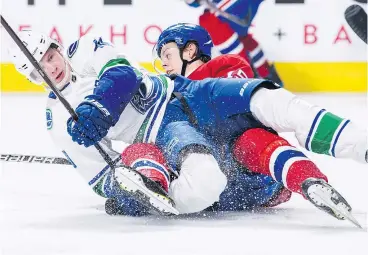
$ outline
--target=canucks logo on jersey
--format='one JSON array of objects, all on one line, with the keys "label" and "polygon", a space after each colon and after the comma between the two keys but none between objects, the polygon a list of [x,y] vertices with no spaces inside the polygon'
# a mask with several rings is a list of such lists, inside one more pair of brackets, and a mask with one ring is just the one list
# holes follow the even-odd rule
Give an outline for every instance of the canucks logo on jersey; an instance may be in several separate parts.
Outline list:
[{"label": "canucks logo on jersey", "polygon": [[156,77],[146,75],[143,80],[139,90],[133,97],[131,101],[131,105],[141,114],[145,114],[157,101],[161,96],[164,91],[162,90],[164,89],[162,84],[160,80]]}]

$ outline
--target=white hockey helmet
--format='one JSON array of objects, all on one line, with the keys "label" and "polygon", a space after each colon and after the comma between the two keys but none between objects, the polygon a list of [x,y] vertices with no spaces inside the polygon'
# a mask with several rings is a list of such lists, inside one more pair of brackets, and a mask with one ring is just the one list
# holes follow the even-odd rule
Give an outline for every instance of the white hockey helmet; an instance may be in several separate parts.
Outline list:
[{"label": "white hockey helmet", "polygon": [[[51,47],[58,48],[62,48],[62,46],[55,40],[44,34],[39,33],[29,30],[23,30],[18,33],[20,39],[29,51],[39,63],[47,50]],[[9,54],[13,63],[18,72],[19,72],[28,78],[32,82],[39,85],[43,83],[43,79],[42,78],[25,55],[17,46],[16,46],[9,49]]]}]

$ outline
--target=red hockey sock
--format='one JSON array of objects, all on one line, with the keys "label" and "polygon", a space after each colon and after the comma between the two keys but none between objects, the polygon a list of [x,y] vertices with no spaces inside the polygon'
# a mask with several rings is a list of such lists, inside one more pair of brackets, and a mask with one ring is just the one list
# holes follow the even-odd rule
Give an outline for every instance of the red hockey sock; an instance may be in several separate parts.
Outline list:
[{"label": "red hockey sock", "polygon": [[265,78],[266,78],[270,75],[269,66],[268,62],[265,60],[260,66],[256,67],[257,73],[258,73],[260,77]]},{"label": "red hockey sock", "polygon": [[240,40],[237,33],[232,29],[228,23],[222,21],[212,13],[206,12],[200,16],[199,20],[199,24],[203,27],[208,31],[217,50],[218,50],[223,54],[235,54],[244,57],[246,56],[243,43]]},{"label": "red hockey sock", "polygon": [[163,154],[158,147],[152,144],[138,143],[129,146],[123,151],[122,156],[122,162],[127,165],[132,167],[142,174],[154,181],[160,183],[163,188],[167,191],[170,183],[170,176],[166,161]]},{"label": "red hockey sock", "polygon": [[291,146],[286,140],[279,136],[260,128],[246,130],[235,142],[233,150],[235,159],[251,171],[267,175],[272,176],[274,180],[281,183],[291,191],[302,194],[301,185],[304,180],[311,177],[323,179],[327,181],[327,177],[319,170],[317,166],[300,151],[296,148]]},{"label": "red hockey sock", "polygon": [[257,41],[253,38],[251,34],[248,34],[248,35],[242,38],[241,40],[244,46],[245,51],[248,52],[250,60],[260,77],[266,78],[270,75],[268,62],[260,46]]}]

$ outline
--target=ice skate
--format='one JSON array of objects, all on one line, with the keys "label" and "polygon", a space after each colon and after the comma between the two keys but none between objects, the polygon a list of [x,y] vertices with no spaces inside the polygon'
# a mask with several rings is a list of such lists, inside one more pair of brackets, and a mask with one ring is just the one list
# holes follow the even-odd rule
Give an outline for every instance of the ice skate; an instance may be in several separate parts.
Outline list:
[{"label": "ice skate", "polygon": [[344,220],[346,219],[350,221],[355,225],[360,228],[362,228],[358,221],[355,219],[351,213],[352,209],[348,203],[333,187],[323,180],[314,178],[307,178],[302,184],[302,190],[305,197],[314,205],[318,208],[328,213],[334,217],[340,220]]},{"label": "ice skate", "polygon": [[138,172],[128,168],[122,166],[118,166],[115,170],[114,176],[120,188],[125,192],[134,197],[139,201],[145,206],[149,208],[152,214],[169,215],[173,214],[178,216],[179,212],[175,208],[174,202],[169,198],[166,192],[162,189],[160,185],[146,177]]}]

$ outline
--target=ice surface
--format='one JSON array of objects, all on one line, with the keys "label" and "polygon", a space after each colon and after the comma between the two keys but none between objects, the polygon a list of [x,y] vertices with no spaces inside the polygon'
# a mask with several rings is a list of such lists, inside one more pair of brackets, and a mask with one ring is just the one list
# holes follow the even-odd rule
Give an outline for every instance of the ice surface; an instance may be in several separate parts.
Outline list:
[{"label": "ice surface", "polygon": [[[151,217],[137,218],[107,216],[103,210],[104,200],[93,193],[71,166],[66,166],[23,163],[1,163],[0,182],[0,255],[23,255],[32,254],[43,255],[76,254],[101,255],[120,254],[124,255],[137,254],[163,255],[176,254],[200,255],[205,254],[239,254],[256,255],[283,254],[287,255],[338,254],[353,255],[368,254],[367,241],[367,196],[368,166],[348,160],[339,160],[319,155],[311,155],[317,164],[329,177],[330,183],[340,191],[353,207],[354,215],[363,226],[363,231],[346,221],[339,221],[316,209],[298,195],[294,195],[291,201],[274,209],[266,209],[255,212],[224,213],[217,215],[206,215],[164,218]],[[19,95],[3,94],[1,105],[1,153],[9,153],[55,156],[63,156],[53,145],[45,132],[45,95]],[[355,121],[367,127],[367,103],[365,95],[343,95],[302,95],[307,99]]]}]

